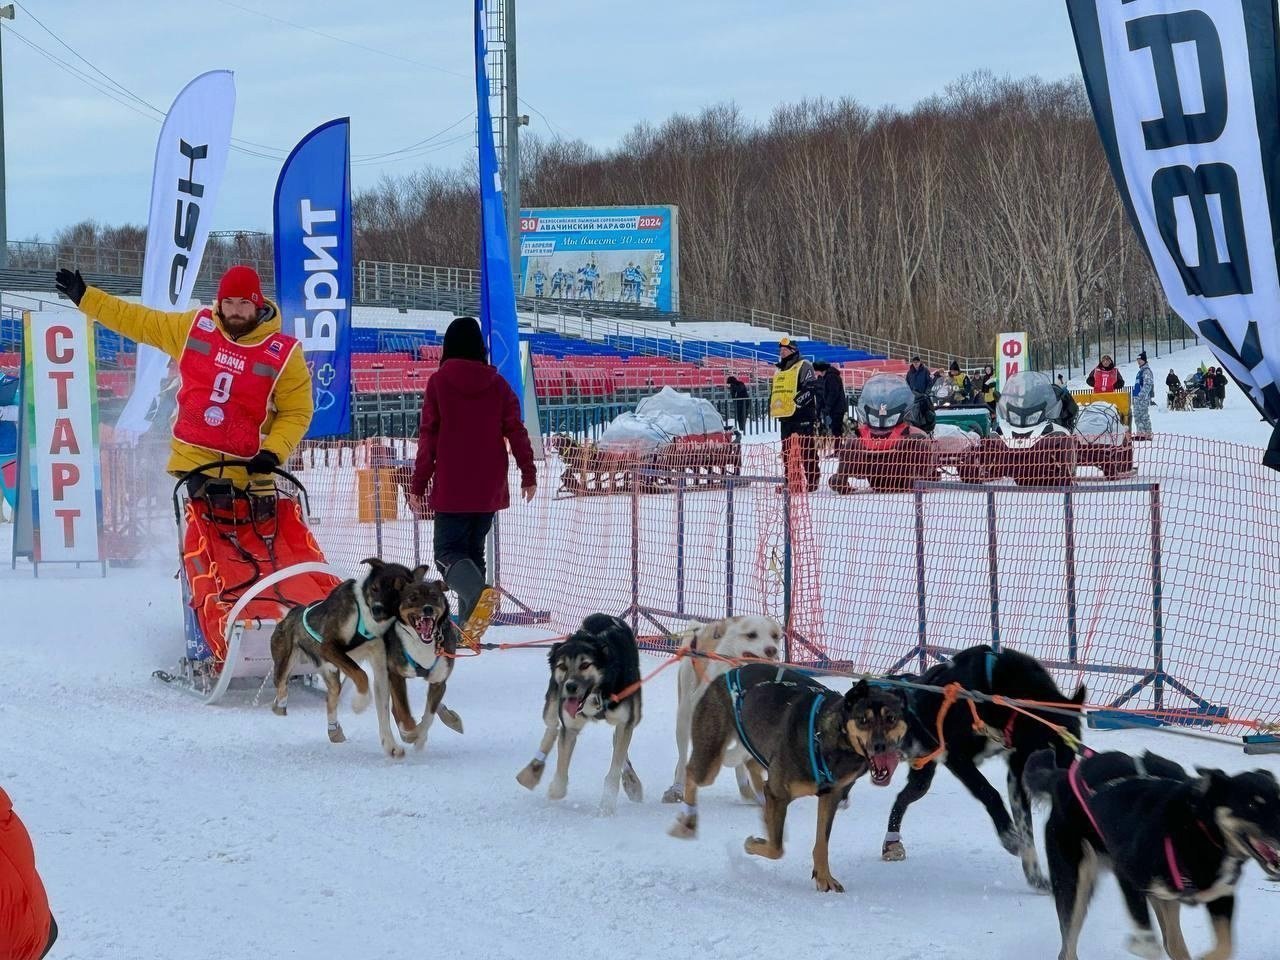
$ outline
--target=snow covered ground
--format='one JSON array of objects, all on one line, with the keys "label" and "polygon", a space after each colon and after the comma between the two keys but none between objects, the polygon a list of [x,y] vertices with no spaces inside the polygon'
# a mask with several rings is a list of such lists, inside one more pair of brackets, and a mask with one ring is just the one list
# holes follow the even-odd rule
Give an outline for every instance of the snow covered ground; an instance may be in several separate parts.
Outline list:
[{"label": "snow covered ground", "polygon": [[[205,707],[148,677],[175,657],[180,626],[175,585],[167,568],[114,572],[109,580],[49,579],[6,585],[13,627],[0,647],[1,781],[35,837],[38,859],[62,932],[57,958],[367,957],[544,958],[617,950],[630,957],[857,956],[884,958],[1018,958],[1055,956],[1057,935],[1052,902],[1025,887],[1017,861],[1000,850],[982,809],[945,773],[906,821],[907,862],[883,864],[877,853],[895,787],[881,790],[860,782],[834,830],[831,864],[849,893],[819,895],[809,880],[815,802],[799,801],[792,808],[785,859],[772,863],[746,857],[740,843],[758,827],[758,812],[740,802],[728,774],[704,795],[702,839],[688,844],[664,835],[674,810],[656,802],[673,769],[674,670],[651,682],[633,756],[647,793],[643,805],[623,803],[611,821],[595,815],[610,737],[595,728],[579,743],[568,798],[557,805],[513,780],[536,746],[546,665],[541,651],[494,652],[460,664],[447,699],[467,723],[463,737],[437,727],[427,750],[395,763],[381,755],[372,714],[342,716],[350,743],[327,743],[321,699],[295,693],[286,719],[240,695],[224,706]],[[1239,958],[1270,958],[1280,931],[1280,889],[1248,867],[1239,901]],[[1280,773],[1280,761],[1245,758],[1238,750],[1170,736],[1127,733],[1092,735],[1094,746],[1135,750],[1151,745],[1185,761],[1237,770],[1262,764]],[[1120,958],[1124,919],[1115,885],[1107,881],[1095,901],[1083,944],[1089,958]],[[1185,926],[1197,952],[1210,942],[1204,917],[1191,914]],[[988,774],[998,785],[1004,774],[995,762]]]},{"label": "snow covered ground", "polygon": [[[171,562],[98,578],[89,575],[0,573],[7,629],[0,637],[0,780],[34,837],[40,867],[62,932],[52,957],[112,960],[270,957],[517,960],[617,954],[634,958],[774,956],[960,960],[1055,957],[1059,940],[1052,901],[1027,889],[1017,861],[1000,849],[983,809],[945,772],[906,819],[907,861],[883,864],[878,855],[887,813],[906,769],[887,790],[859,783],[832,836],[832,868],[848,893],[819,895],[809,877],[816,803],[805,799],[792,805],[785,859],[772,863],[745,856],[741,840],[759,829],[759,812],[740,801],[729,774],[703,794],[702,839],[682,843],[664,834],[675,810],[658,802],[674,767],[674,669],[645,687],[645,715],[631,754],[647,797],[606,820],[595,813],[611,740],[605,728],[587,731],[575,756],[568,799],[556,804],[520,788],[513,779],[537,746],[546,667],[543,650],[492,652],[459,663],[447,700],[465,719],[465,736],[436,725],[426,751],[392,762],[379,750],[374,717],[342,711],[348,744],[327,742],[322,699],[297,692],[284,719],[246,693],[209,708],[150,678],[152,669],[171,666],[181,652],[181,609]],[[1271,960],[1280,937],[1280,889],[1249,864],[1239,893],[1236,957]],[[1280,770],[1280,757],[1246,758],[1238,748],[1157,732],[1094,733],[1089,742],[1100,749],[1156,749],[1189,764]],[[1233,386],[1224,411],[1154,414],[1155,429],[1263,445],[1269,432]],[[1088,960],[1119,960],[1127,927],[1115,884],[1102,883],[1082,939]],[[1202,912],[1185,912],[1184,926],[1194,954],[1207,950],[1211,932]],[[999,787],[1005,771],[993,760],[986,774]],[[1173,365],[1188,372],[1200,359],[1190,354]],[[0,554],[7,556],[9,525],[0,526]],[[500,639],[535,638],[534,632],[507,630]]]}]

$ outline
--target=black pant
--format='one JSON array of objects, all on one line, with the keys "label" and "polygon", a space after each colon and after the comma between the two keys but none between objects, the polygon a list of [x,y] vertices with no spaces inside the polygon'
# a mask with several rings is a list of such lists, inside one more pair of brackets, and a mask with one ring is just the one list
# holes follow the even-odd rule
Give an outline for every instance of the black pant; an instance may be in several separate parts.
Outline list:
[{"label": "black pant", "polygon": [[486,540],[494,520],[494,513],[437,513],[433,523],[433,545],[435,561],[442,575],[447,575],[449,568],[458,561],[468,559],[473,561],[482,574],[486,575],[485,550]]},{"label": "black pant", "polygon": [[786,469],[788,486],[793,486],[793,479],[790,475],[791,458],[789,454],[790,443],[788,442],[791,437],[798,438],[793,442],[799,444],[799,459],[804,472],[805,485],[810,493],[816,491],[820,482],[820,468],[816,438],[816,424],[812,421],[797,422],[786,420],[780,420],[784,465]]},{"label": "black pant", "polygon": [[735,398],[734,403],[734,413],[738,426],[740,432],[746,434],[748,415],[747,417],[748,401],[746,398]]}]

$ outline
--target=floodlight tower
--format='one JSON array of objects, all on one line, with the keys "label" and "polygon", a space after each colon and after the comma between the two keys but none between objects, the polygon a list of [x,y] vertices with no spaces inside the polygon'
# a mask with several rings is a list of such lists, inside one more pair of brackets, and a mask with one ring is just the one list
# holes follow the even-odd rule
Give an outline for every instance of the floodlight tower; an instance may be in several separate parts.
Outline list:
[{"label": "floodlight tower", "polygon": [[495,146],[502,175],[509,246],[513,276],[518,290],[520,255],[520,182],[519,126],[528,125],[529,117],[518,113],[515,0],[489,0],[485,7],[486,14],[487,70]]}]

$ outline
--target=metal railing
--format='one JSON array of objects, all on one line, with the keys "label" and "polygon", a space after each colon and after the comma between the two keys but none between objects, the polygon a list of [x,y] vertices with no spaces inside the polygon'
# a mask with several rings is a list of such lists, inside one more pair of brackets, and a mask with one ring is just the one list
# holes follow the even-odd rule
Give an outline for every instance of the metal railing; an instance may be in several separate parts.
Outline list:
[{"label": "metal railing", "polygon": [[[30,241],[9,241],[7,245],[7,269],[55,270],[61,267],[73,267],[88,272],[125,276],[142,276],[144,256],[142,251],[107,247],[102,245],[88,245]],[[199,276],[203,278],[220,276],[231,264],[242,263],[251,266],[258,272],[264,283],[274,283],[274,263],[268,259],[245,257],[221,250],[215,245],[206,248]]]},{"label": "metal railing", "polygon": [[[579,316],[621,325],[629,324],[627,332],[639,336],[657,338],[659,334],[643,324],[666,320],[672,324],[700,322],[736,322],[801,338],[821,341],[895,359],[907,360],[918,354],[930,367],[944,368],[954,359],[958,359],[963,368],[977,370],[991,361],[987,358],[956,358],[949,354],[923,349],[907,343],[855,332],[808,320],[682,293],[680,313],[662,315],[650,321],[628,320],[610,313],[610,304],[588,305],[581,301],[519,298],[529,309],[558,316]],[[425,288],[464,292],[478,291],[481,272],[472,268],[431,266],[362,260],[357,266],[356,297],[365,303],[402,301],[410,290]],[[667,338],[679,341],[704,339],[691,336],[686,337],[673,330]],[[753,352],[772,361],[772,350],[767,354]]]}]

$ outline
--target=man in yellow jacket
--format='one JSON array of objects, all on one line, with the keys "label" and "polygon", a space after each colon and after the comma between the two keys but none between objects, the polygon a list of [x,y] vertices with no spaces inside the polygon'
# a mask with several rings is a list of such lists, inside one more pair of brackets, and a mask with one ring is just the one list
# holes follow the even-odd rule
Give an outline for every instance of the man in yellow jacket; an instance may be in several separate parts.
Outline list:
[{"label": "man in yellow jacket", "polygon": [[[167,470],[176,477],[209,462],[226,459],[247,461],[247,468],[223,468],[219,475],[239,487],[270,486],[270,471],[286,462],[308,429],[313,411],[311,380],[299,341],[283,333],[279,309],[263,296],[258,274],[249,266],[232,266],[221,278],[213,307],[172,313],[133,304],[86,285],[78,271],[58,270],[57,290],[73,301],[88,317],[133,340],[158,348],[176,360],[181,377]],[[188,487],[197,496],[206,478],[194,477]]]}]

